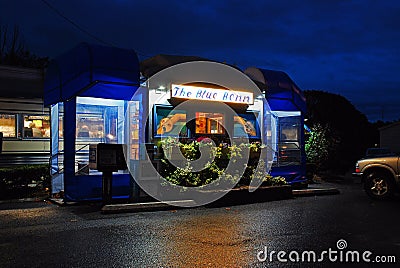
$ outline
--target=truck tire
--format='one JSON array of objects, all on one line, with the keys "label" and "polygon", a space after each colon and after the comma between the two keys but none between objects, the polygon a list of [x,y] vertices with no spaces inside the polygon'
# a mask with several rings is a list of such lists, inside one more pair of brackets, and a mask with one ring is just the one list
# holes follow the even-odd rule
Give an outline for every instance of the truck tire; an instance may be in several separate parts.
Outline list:
[{"label": "truck tire", "polygon": [[364,189],[369,197],[370,197],[377,200],[382,200],[387,199],[392,196],[392,195],[394,191],[394,186],[391,178],[390,175],[384,172],[380,171],[376,171],[369,173],[366,177],[364,183]]}]

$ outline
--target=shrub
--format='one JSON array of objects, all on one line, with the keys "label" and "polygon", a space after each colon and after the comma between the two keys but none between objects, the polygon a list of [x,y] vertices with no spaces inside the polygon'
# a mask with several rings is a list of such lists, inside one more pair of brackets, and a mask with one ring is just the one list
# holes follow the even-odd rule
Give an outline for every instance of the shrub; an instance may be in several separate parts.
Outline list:
[{"label": "shrub", "polygon": [[[184,157],[189,160],[194,160],[199,159],[201,147],[209,147],[209,152],[214,157],[214,161],[208,163],[205,169],[199,172],[194,172],[190,162],[188,162],[184,168],[177,168],[169,162],[165,156],[161,160],[161,167],[160,174],[169,182],[176,185],[191,187],[206,185],[218,179],[233,181],[237,181],[239,175],[233,174],[226,174],[225,170],[229,161],[236,162],[238,158],[242,158],[242,151],[248,147],[250,151],[259,152],[261,148],[265,148],[259,143],[230,145],[224,142],[215,147],[211,140],[202,139],[199,141],[194,141],[184,144],[173,138],[166,138],[161,143],[164,153],[170,154],[174,150],[179,149]],[[248,162],[243,175],[239,182],[240,185],[248,185],[252,179],[259,180],[265,185],[282,185],[287,183],[284,177],[272,177],[266,172],[265,163],[261,158]]]},{"label": "shrub", "polygon": [[18,198],[31,197],[40,191],[50,188],[51,181],[51,177],[49,171],[49,164],[43,164],[41,165],[27,165],[9,168],[0,168],[0,199]]}]

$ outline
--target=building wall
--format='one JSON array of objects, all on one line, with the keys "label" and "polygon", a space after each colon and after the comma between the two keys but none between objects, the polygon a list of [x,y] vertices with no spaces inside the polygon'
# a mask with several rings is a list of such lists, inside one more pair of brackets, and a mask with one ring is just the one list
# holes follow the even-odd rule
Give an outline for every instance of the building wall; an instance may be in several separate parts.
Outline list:
[{"label": "building wall", "polygon": [[380,147],[383,148],[387,148],[394,152],[400,152],[400,123],[396,123],[380,129]]},{"label": "building wall", "polygon": [[[45,126],[36,126],[37,129],[41,128],[43,132],[38,136],[29,131],[28,124],[29,120],[36,121],[45,121],[49,122],[50,115],[48,107],[44,107],[43,102],[43,70],[0,65],[0,132],[3,132],[3,137],[1,145],[0,162],[0,167],[30,164],[48,163],[50,151],[50,135],[49,131],[44,133]],[[50,130],[50,126],[46,124],[46,129]]]}]

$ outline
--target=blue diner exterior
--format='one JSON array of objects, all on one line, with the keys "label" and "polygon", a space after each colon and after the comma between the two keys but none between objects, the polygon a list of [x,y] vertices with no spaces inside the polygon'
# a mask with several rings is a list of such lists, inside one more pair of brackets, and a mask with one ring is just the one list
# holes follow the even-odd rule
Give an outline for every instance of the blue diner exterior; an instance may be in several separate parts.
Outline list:
[{"label": "blue diner exterior", "polygon": [[[102,173],[89,170],[89,145],[99,143],[125,143],[124,131],[125,125],[125,115],[130,107],[132,97],[139,86],[139,63],[136,53],[132,50],[123,49],[93,45],[83,43],[51,61],[46,73],[44,91],[44,102],[46,106],[51,106],[51,159],[52,193],[63,192],[65,201],[75,201],[92,200],[101,198],[102,180]],[[129,198],[132,179],[128,171],[121,171],[113,175],[113,193],[116,197]],[[138,105],[137,110],[144,110],[139,106],[144,101],[140,99],[133,104]],[[143,97],[138,93],[137,98]]]},{"label": "blue diner exterior", "polygon": [[306,112],[306,99],[298,87],[287,74],[281,71],[276,71],[251,67],[243,71],[256,82],[260,88],[264,88],[265,96],[271,109],[271,113],[273,118],[273,123],[276,133],[273,143],[276,153],[271,170],[271,175],[276,176],[283,176],[291,184],[302,184],[307,182],[306,175],[306,159],[305,148],[304,123],[304,119]]},{"label": "blue diner exterior", "polygon": [[[52,193],[63,193],[64,201],[98,200],[102,198],[102,173],[89,167],[90,145],[102,143],[125,145],[125,156],[129,169],[113,172],[112,193],[114,199],[126,199],[137,200],[137,196],[142,194],[137,188],[134,178],[142,176],[146,171],[141,160],[149,158],[148,149],[155,147],[161,136],[178,131],[178,135],[193,139],[203,136],[216,137],[225,141],[225,133],[219,126],[218,120],[223,120],[227,128],[231,128],[233,135],[238,138],[245,136],[252,140],[267,140],[271,150],[271,175],[284,177],[292,184],[305,182],[304,119],[306,108],[305,99],[300,90],[286,73],[252,67],[242,71],[235,67],[197,57],[159,55],[139,63],[136,53],[132,50],[94,45],[83,43],[51,61],[45,76],[44,105],[51,107],[51,157]],[[205,105],[200,111],[173,110],[187,98]],[[196,120],[213,117],[212,123],[203,129],[185,127],[186,120],[191,116]],[[239,115],[224,114],[222,110],[214,110],[215,102],[238,102],[230,105]],[[167,119],[175,122],[170,131],[161,125]],[[240,122],[249,122],[254,128],[248,133]],[[207,101],[215,97],[214,102]]]}]

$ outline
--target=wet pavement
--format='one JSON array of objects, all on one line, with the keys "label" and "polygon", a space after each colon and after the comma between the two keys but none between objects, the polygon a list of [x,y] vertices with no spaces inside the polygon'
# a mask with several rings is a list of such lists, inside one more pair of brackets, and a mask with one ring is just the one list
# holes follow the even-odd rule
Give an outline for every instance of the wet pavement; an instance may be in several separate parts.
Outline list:
[{"label": "wet pavement", "polygon": [[[282,251],[286,252],[311,250],[320,253],[330,248],[338,251],[337,242],[345,240],[347,247],[342,250],[372,251],[373,255],[395,256],[400,262],[399,198],[384,202],[371,201],[364,193],[360,184],[345,181],[325,185],[338,187],[341,193],[337,195],[298,197],[292,199],[226,207],[179,209],[174,210],[104,215],[100,212],[101,204],[89,204],[62,207],[46,202],[6,203],[0,204],[0,267],[288,267],[322,266],[322,263],[288,261],[284,263],[277,260],[277,255],[273,255],[272,262],[268,259],[261,263],[256,254],[267,247],[268,253]],[[355,263],[333,262],[325,257],[323,266],[354,266]],[[392,267],[389,263],[381,267]],[[359,263],[361,268],[367,263]]]}]

